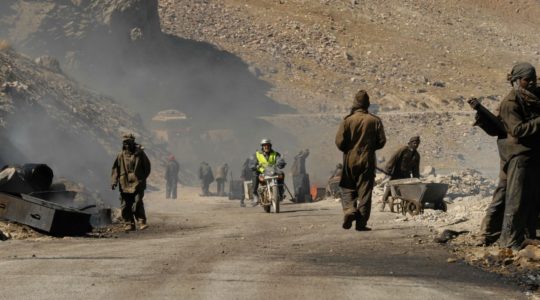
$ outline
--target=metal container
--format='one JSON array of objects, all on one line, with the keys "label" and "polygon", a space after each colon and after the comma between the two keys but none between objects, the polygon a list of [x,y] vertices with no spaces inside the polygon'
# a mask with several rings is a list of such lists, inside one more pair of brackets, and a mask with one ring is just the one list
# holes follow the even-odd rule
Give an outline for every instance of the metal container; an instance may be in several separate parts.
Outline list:
[{"label": "metal container", "polygon": [[23,194],[20,197],[4,193],[0,193],[0,218],[11,221],[27,225],[38,230],[44,231],[53,235],[82,235],[92,230],[90,223],[90,214],[86,213],[27,195]]},{"label": "metal container", "polygon": [[229,184],[229,188],[228,199],[231,200],[238,199],[236,200],[241,200],[244,196],[244,182],[240,180],[230,180]]}]

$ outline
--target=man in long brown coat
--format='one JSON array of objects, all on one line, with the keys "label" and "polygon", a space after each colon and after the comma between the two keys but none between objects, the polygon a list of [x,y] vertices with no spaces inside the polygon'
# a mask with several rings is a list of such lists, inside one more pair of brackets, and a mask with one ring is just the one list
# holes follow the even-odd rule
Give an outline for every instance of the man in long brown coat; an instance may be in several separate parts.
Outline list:
[{"label": "man in long brown coat", "polygon": [[343,229],[351,229],[352,222],[356,220],[356,230],[361,231],[370,230],[366,225],[370,216],[372,197],[376,166],[376,158],[375,151],[384,147],[386,139],[382,122],[377,116],[368,113],[368,108],[370,104],[369,97],[366,91],[362,90],[355,95],[350,115],[346,116],[340,125],[335,140],[336,145],[343,154],[343,169],[340,184],[342,191],[342,205],[344,213]]},{"label": "man in long brown coat", "polygon": [[143,149],[139,144],[135,143],[135,138],[133,134],[125,134],[123,137],[123,149],[117,156],[113,164],[112,171],[112,187],[113,191],[119,184],[122,218],[129,223],[125,230],[135,230],[135,221],[140,221],[140,229],[142,230],[148,227],[143,201],[144,191],[146,188],[146,182],[151,170],[151,164]]}]

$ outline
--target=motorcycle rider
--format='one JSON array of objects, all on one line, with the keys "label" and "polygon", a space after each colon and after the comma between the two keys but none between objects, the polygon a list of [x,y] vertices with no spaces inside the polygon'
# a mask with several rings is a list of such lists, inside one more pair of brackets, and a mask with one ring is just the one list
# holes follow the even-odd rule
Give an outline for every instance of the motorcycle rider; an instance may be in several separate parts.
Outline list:
[{"label": "motorcycle rider", "polygon": [[[257,150],[254,156],[250,160],[251,164],[250,167],[256,174],[253,179],[253,201],[252,203],[254,207],[258,204],[259,200],[258,196],[259,176],[264,173],[265,168],[273,166],[277,166],[279,169],[283,169],[285,167],[286,163],[281,157],[280,153],[272,149],[272,145],[271,140],[265,138],[260,141],[261,150]],[[284,182],[284,175],[281,171],[281,179],[278,179],[278,183],[283,184]],[[283,187],[284,186],[280,185],[280,195],[283,195]]]}]

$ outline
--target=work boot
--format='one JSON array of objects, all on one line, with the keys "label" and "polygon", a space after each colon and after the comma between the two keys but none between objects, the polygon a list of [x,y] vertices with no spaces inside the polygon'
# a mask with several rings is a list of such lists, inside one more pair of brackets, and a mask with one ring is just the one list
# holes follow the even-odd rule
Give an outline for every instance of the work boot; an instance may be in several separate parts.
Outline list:
[{"label": "work boot", "polygon": [[124,231],[128,232],[129,231],[135,231],[136,229],[136,227],[134,223],[129,223],[131,224],[127,224],[124,228]]},{"label": "work boot", "polygon": [[139,228],[139,230],[143,230],[147,228],[148,228],[148,226],[146,222],[146,220],[141,220]]},{"label": "work boot", "polygon": [[344,215],[344,220],[342,225],[343,229],[347,229],[347,230],[351,228],[352,226],[352,224],[355,219],[355,215],[350,213]]},{"label": "work boot", "polygon": [[371,231],[372,229],[368,227],[364,226],[360,227],[362,226],[356,226],[355,229],[357,231]]}]

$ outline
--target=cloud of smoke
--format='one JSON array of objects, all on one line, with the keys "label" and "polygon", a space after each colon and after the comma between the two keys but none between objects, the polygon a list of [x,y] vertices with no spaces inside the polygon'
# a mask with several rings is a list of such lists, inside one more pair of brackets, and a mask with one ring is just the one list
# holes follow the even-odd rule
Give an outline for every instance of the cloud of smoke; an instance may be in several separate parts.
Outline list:
[{"label": "cloud of smoke", "polygon": [[[216,165],[227,161],[231,167],[238,166],[238,171],[244,159],[255,151],[261,138],[265,137],[273,139],[276,147],[284,154],[297,152],[296,138],[286,131],[275,127],[258,117],[271,114],[294,112],[291,108],[277,103],[267,96],[271,86],[251,73],[248,65],[239,58],[206,43],[197,42],[163,34],[160,30],[156,1],[131,0],[127,1],[102,1],[82,2],[77,5],[68,3],[63,6],[51,6],[52,1],[45,1],[35,4],[41,6],[46,15],[40,16],[37,28],[16,44],[17,49],[32,56],[47,54],[58,58],[66,72],[85,85],[111,96],[128,111],[138,114],[148,128],[153,126],[152,117],[161,110],[175,109],[188,115],[187,121],[179,128],[169,128],[183,131],[187,133],[179,138],[172,135],[166,145],[183,165],[195,170],[201,160],[205,160]],[[19,0],[3,6],[18,14],[28,14]],[[22,146],[26,143],[39,143],[32,140],[33,134],[20,129],[16,135],[29,136],[13,144]],[[12,24],[10,34],[22,33],[22,27]],[[53,157],[44,157],[44,158],[61,167],[63,161],[55,161]],[[90,163],[103,164],[99,161],[83,160],[80,167]],[[108,175],[109,160],[106,160],[107,169],[102,176]],[[67,139],[57,141],[67,144]],[[73,24],[64,19],[73,19]],[[39,154],[31,152],[29,157]],[[84,28],[78,26],[87,23]]]}]

